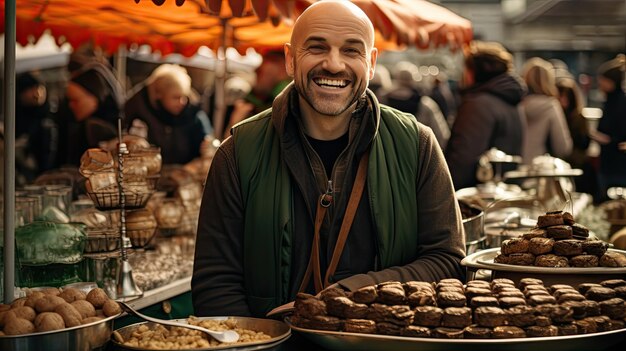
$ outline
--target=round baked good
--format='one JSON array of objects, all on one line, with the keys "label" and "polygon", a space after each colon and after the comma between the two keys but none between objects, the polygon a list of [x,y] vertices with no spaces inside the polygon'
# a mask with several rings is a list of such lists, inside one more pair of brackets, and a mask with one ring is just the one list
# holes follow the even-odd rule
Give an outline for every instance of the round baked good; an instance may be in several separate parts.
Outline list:
[{"label": "round baked good", "polygon": [[513,284],[509,284],[505,282],[496,282],[498,283],[493,283],[491,284],[491,288],[492,292],[497,293],[499,293],[503,291],[514,291],[518,290]]},{"label": "round baked good", "polygon": [[401,334],[402,336],[413,337],[420,337],[422,338],[431,336],[431,332],[429,328],[421,326],[411,325],[410,325],[402,329]]},{"label": "round baked good", "polygon": [[369,304],[375,302],[378,296],[376,286],[367,286],[359,289],[353,292],[350,297],[354,302],[359,303]]},{"label": "round baked good", "polygon": [[302,327],[310,329],[324,330],[333,331],[338,331],[342,329],[343,325],[343,320],[336,317],[330,316],[314,316],[309,319],[301,318]]},{"label": "round baked good", "polygon": [[342,288],[334,287],[330,287],[325,289],[320,292],[319,297],[324,302],[328,303],[328,300],[337,297],[345,297],[347,296],[346,292]]},{"label": "round baked good", "polygon": [[569,323],[573,321],[573,311],[571,307],[555,304],[553,305],[547,304],[543,305],[536,306],[536,312],[540,315],[546,316],[550,318],[552,322],[556,324],[560,324]]},{"label": "round baked good", "polygon": [[465,294],[467,301],[471,302],[472,298],[479,296],[493,296],[493,294],[489,288],[488,288],[467,287],[465,290]]},{"label": "round baked good", "polygon": [[565,211],[562,213],[564,224],[569,225],[573,225],[575,222],[573,215],[570,213]]},{"label": "round baked good", "polygon": [[120,314],[122,311],[119,305],[116,301],[110,299],[106,301],[102,308],[104,315],[108,317]]},{"label": "round baked good", "polygon": [[548,326],[552,324],[550,317],[541,315],[537,315],[535,318],[535,325],[539,326],[544,327]]},{"label": "round baked good", "polygon": [[444,309],[441,325],[444,327],[454,328],[458,328],[462,329],[472,324],[472,310],[468,307],[449,307]]},{"label": "round baked good", "polygon": [[405,291],[405,295],[408,296],[413,293],[419,291],[426,290],[435,293],[435,291],[433,287],[430,283],[422,281],[409,281],[402,284]]},{"label": "round baked good", "polygon": [[582,301],[576,301],[571,300],[560,303],[562,305],[560,306],[568,307],[573,311],[572,317],[575,319],[581,319],[585,317],[586,317],[586,310],[584,300]]},{"label": "round baked good", "polygon": [[380,322],[378,323],[377,324],[377,332],[380,334],[385,335],[400,336],[404,327],[400,326],[393,323],[384,322]]},{"label": "round baked good", "polygon": [[536,256],[549,253],[553,250],[554,243],[555,243],[554,239],[541,237],[538,237],[530,239],[529,244],[528,251]]},{"label": "round baked good", "polygon": [[494,263],[506,264],[510,264],[509,263],[510,260],[508,255],[504,255],[500,253],[498,253],[494,258]]},{"label": "round baked good", "polygon": [[597,328],[595,323],[594,321],[590,321],[586,318],[581,320],[576,320],[572,323],[577,326],[577,334],[586,334],[593,333],[597,332]]},{"label": "round baked good", "polygon": [[503,326],[508,324],[508,320],[507,315],[501,308],[495,307],[479,307],[474,310],[474,321],[478,326],[485,327],[490,327]]},{"label": "round baked good", "polygon": [[[5,318],[5,325],[3,331],[6,335],[20,335],[33,333],[36,329],[34,325],[31,321],[21,318],[16,317],[12,314],[9,313]],[[6,318],[10,316],[12,316],[9,318]]]},{"label": "round baked good", "polygon": [[537,285],[526,285],[523,290],[524,294],[528,296],[529,292],[536,293],[536,291],[544,292],[548,293],[548,287],[547,289],[544,285],[540,285],[536,284]]},{"label": "round baked good", "polygon": [[573,223],[575,224],[571,224],[571,226],[574,239],[575,238],[584,240],[589,237],[589,229],[582,225],[578,223]]},{"label": "round baked good", "polygon": [[403,305],[393,305],[391,306],[387,306],[387,313],[385,316],[384,321],[396,324],[402,326],[410,325],[414,317],[414,313],[409,306]]},{"label": "round baked good", "polygon": [[465,289],[461,287],[450,285],[444,285],[446,286],[442,286],[438,287],[437,291],[438,293],[445,292],[456,292],[461,294],[465,294]]},{"label": "round baked good", "polygon": [[[298,293],[295,300],[294,305],[295,314],[305,318],[311,318],[316,315],[327,315],[327,310],[326,303],[323,301],[312,295],[304,293]],[[95,310],[93,306],[90,307],[93,309],[93,314],[87,315],[90,316],[95,316]],[[86,318],[87,316],[83,314],[83,318]]]},{"label": "round baked good", "polygon": [[524,298],[514,297],[505,297],[498,299],[499,304],[501,308],[510,308],[515,306],[526,305],[526,301]]},{"label": "round baked good", "polygon": [[[330,315],[342,318],[346,318],[346,314],[345,312],[348,307],[354,304],[353,301],[344,296],[338,296],[334,297],[325,299],[326,305],[326,309],[329,315]],[[365,316],[363,315],[361,318]]]},{"label": "round baked good", "polygon": [[599,302],[600,306],[602,315],[607,316],[612,319],[623,319],[626,315],[626,306],[623,299],[619,298],[613,298]]},{"label": "round baked good", "polygon": [[555,290],[554,291],[552,287],[551,289],[551,293],[557,300],[561,295],[568,294],[578,294],[582,296],[579,292],[572,287],[568,287],[564,288],[560,288]]},{"label": "round baked good", "polygon": [[463,283],[458,279],[454,278],[443,278],[445,279],[441,279],[437,284],[438,285],[453,285],[461,287],[463,287]]},{"label": "round baked good", "polygon": [[396,282],[392,284],[380,285],[379,283],[378,290],[378,295],[377,302],[389,305],[395,305],[404,304],[406,298],[404,289],[399,282]]},{"label": "round baked good", "polygon": [[53,295],[46,295],[42,297],[35,302],[35,309],[38,313],[47,312],[52,312],[57,306],[67,302],[63,298]]},{"label": "round baked good", "polygon": [[27,295],[27,298],[25,302],[24,301],[24,306],[28,306],[34,308],[37,300],[45,295],[43,292],[39,291],[34,291]]},{"label": "round baked good", "polygon": [[407,298],[407,303],[411,306],[415,307],[416,306],[436,306],[436,300],[435,296],[433,292],[429,290],[421,290],[411,293]]},{"label": "round baked good", "polygon": [[572,286],[567,284],[554,284],[548,287],[548,291],[551,293],[553,293],[558,290],[562,290],[567,289],[574,290],[576,289]]},{"label": "round baked good", "polygon": [[494,287],[495,286],[500,285],[504,285],[515,286],[515,282],[513,280],[506,278],[495,278],[497,279],[493,279],[490,284],[493,289]]},{"label": "round baked good", "polygon": [[626,300],[626,286],[617,286],[619,287],[615,287],[614,290],[616,294],[616,297],[618,297]]},{"label": "round baked good", "polygon": [[562,225],[564,224],[563,215],[560,213],[553,213],[555,214],[549,213],[551,214],[547,214],[538,216],[537,225],[537,227],[542,228],[544,228],[552,226]]},{"label": "round baked good", "polygon": [[502,254],[509,255],[515,253],[525,253],[529,251],[529,241],[522,238],[513,238],[504,241],[501,246],[501,250]]},{"label": "round baked good", "polygon": [[599,265],[599,261],[598,256],[592,255],[579,255],[570,258],[569,261],[570,266],[575,267],[596,267]]},{"label": "round baked good", "polygon": [[610,299],[615,297],[616,295],[615,290],[610,288],[602,287],[592,287],[585,293],[585,297],[589,300],[598,301],[602,301]]},{"label": "round baked good", "polygon": [[626,286],[626,281],[622,279],[610,279],[612,280],[607,280],[600,282],[600,285],[606,287],[615,289],[616,288],[622,286]]},{"label": "round baked good", "polygon": [[585,307],[585,312],[587,317],[600,315],[601,311],[599,304],[597,301],[589,300],[586,300],[582,301]]},{"label": "round baked good", "polygon": [[554,304],[558,301],[552,296],[548,295],[531,295],[531,296],[527,298],[529,304],[533,306],[541,305],[546,304]]},{"label": "round baked good", "polygon": [[538,326],[531,326],[526,328],[525,330],[528,337],[546,337],[557,336],[558,334],[558,329],[557,327],[553,325],[549,325],[549,326],[542,327]]},{"label": "round baked good", "polygon": [[508,256],[508,264],[515,265],[524,265],[529,266],[534,264],[535,260],[535,255],[534,255],[530,253],[514,253],[509,255]]},{"label": "round baked good", "polygon": [[596,327],[596,330],[599,332],[607,331],[611,330],[611,320],[608,316],[604,315],[599,316],[587,317],[586,316],[585,320],[595,323]]},{"label": "round baked good", "polygon": [[43,312],[36,316],[34,323],[37,332],[43,332],[62,329],[66,327],[62,316],[56,313],[52,312]]},{"label": "round baked good", "polygon": [[569,262],[567,257],[560,256],[553,254],[542,255],[538,256],[534,262],[534,266],[547,267],[569,267]]},{"label": "round baked good", "polygon": [[443,311],[441,308],[433,306],[420,306],[414,309],[414,317],[413,324],[416,325],[430,327],[437,327],[441,325],[441,321],[443,316]]},{"label": "round baked good", "polygon": [[54,310],[54,312],[62,317],[65,326],[70,327],[81,325],[82,317],[80,313],[74,306],[68,303],[64,303],[57,306]]},{"label": "round baked good", "polygon": [[526,337],[526,334],[524,330],[518,327],[512,326],[498,326],[494,328],[493,327],[492,338],[497,339],[520,338]]},{"label": "round baked good", "polygon": [[561,256],[572,256],[581,255],[583,252],[582,241],[575,239],[567,239],[565,240],[561,240],[554,242],[553,248],[554,254]]},{"label": "round baked good", "polygon": [[543,237],[543,238],[547,237],[547,231],[544,229],[538,228],[534,228],[528,232],[522,234],[522,238],[527,240],[531,240],[532,238]]},{"label": "round baked good", "polygon": [[602,285],[595,283],[582,283],[577,286],[578,291],[582,294],[585,295],[588,290],[594,287],[602,287]]},{"label": "round baked good", "polygon": [[466,288],[477,288],[490,289],[490,283],[486,281],[482,280],[470,280],[472,281],[468,281],[466,285]]},{"label": "round baked good", "polygon": [[86,300],[93,305],[96,309],[100,309],[109,298],[105,291],[101,288],[95,288],[90,291],[89,292],[86,297]]},{"label": "round baked good", "polygon": [[442,292],[438,293],[436,297],[438,306],[443,308],[448,307],[462,307],[466,305],[466,298],[464,294],[456,292]]},{"label": "round baked good", "polygon": [[600,258],[600,263],[599,261],[600,266],[605,267],[626,267],[626,257],[620,253],[608,251],[607,252],[603,254]]},{"label": "round baked good", "polygon": [[62,298],[67,302],[69,303],[73,302],[77,300],[84,300],[86,299],[86,295],[83,291],[73,288],[66,288],[68,289],[63,289],[63,290],[58,296]]},{"label": "round baked good", "polygon": [[356,333],[360,333],[371,334],[376,333],[376,324],[373,320],[357,319],[347,319],[344,323],[344,331],[349,332]]},{"label": "round baked good", "polygon": [[491,338],[492,330],[491,328],[481,327],[474,325],[473,325],[466,327],[464,330],[464,338],[467,339],[487,339]]},{"label": "round baked good", "polygon": [[498,293],[498,298],[511,297],[525,298],[525,295],[519,290],[505,290]]},{"label": "round baked good", "polygon": [[574,323],[570,323],[568,324],[564,324],[557,326],[558,328],[558,335],[561,336],[576,335],[578,331],[577,327]]},{"label": "round baked good", "polygon": [[96,316],[96,311],[93,305],[86,300],[78,300],[71,303],[81,315],[83,319]]},{"label": "round baked good", "polygon": [[431,331],[431,335],[436,338],[445,339],[462,339],[464,334],[464,329],[452,328],[443,327],[439,327],[437,328],[436,328]]},{"label": "round baked good", "polygon": [[563,294],[558,297],[557,300],[558,303],[561,304],[567,301],[581,301],[585,300],[585,297],[577,292],[575,293],[567,294]]},{"label": "round baked good", "polygon": [[470,306],[471,308],[484,307],[492,306],[493,307],[499,307],[498,299],[496,297],[490,296],[474,296],[470,301]]},{"label": "round baked good", "polygon": [[25,319],[30,321],[34,321],[37,314],[34,309],[28,306],[19,306],[21,307],[17,307],[10,310],[15,316],[15,317]]}]

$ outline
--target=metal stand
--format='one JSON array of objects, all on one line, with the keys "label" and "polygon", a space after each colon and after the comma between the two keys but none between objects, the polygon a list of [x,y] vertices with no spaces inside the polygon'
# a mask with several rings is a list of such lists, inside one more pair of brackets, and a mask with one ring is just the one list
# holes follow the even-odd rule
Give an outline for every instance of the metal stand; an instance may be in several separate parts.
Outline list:
[{"label": "metal stand", "polygon": [[122,141],[121,124],[121,118],[118,122],[119,145],[118,148],[118,186],[120,201],[120,239],[121,263],[118,268],[117,274],[116,299],[143,296],[143,292],[135,283],[132,272],[132,267],[128,261],[128,257],[125,246],[126,231],[125,194],[123,188],[123,155],[128,154],[128,150],[126,144]]}]

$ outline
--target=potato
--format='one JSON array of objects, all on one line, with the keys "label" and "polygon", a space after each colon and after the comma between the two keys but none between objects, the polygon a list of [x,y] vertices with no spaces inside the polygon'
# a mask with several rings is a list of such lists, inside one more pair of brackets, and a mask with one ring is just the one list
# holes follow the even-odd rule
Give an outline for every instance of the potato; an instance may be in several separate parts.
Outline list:
[{"label": "potato", "polygon": [[4,311],[0,312],[0,328],[4,328],[5,324],[5,319],[9,313],[13,314],[13,316],[15,316],[14,313],[9,310],[10,311]]},{"label": "potato", "polygon": [[27,299],[26,297],[22,297],[15,300],[11,303],[11,308],[14,308],[24,306],[25,303]]},{"label": "potato", "polygon": [[0,312],[7,311],[11,309],[11,305],[7,304],[4,304],[0,303]]},{"label": "potato", "polygon": [[17,318],[21,318],[26,319],[32,322],[36,318],[36,314],[35,310],[31,307],[25,306],[15,308],[10,311],[14,313]]},{"label": "potato", "polygon": [[66,303],[66,301],[60,297],[53,295],[48,294],[43,297],[39,299],[35,302],[35,310],[40,313],[45,312],[52,312],[59,304]]},{"label": "potato", "polygon": [[66,302],[71,303],[77,300],[84,300],[86,299],[86,295],[83,291],[73,288],[67,288],[69,289],[64,289],[58,296],[64,299]]},{"label": "potato", "polygon": [[3,330],[6,335],[18,335],[27,334],[35,332],[35,327],[33,323],[25,319],[21,318],[14,317],[15,314],[9,313],[9,317],[6,321],[5,326]]},{"label": "potato", "polygon": [[95,317],[89,317],[82,320],[82,324],[87,324],[92,323],[97,321],[101,321],[103,319],[102,317],[98,317],[94,316]]},{"label": "potato", "polygon": [[76,310],[80,313],[82,318],[94,317],[96,315],[96,311],[93,305],[87,301],[85,300],[78,300],[71,303],[71,305],[76,308]]},{"label": "potato", "polygon": [[53,311],[58,314],[62,317],[66,327],[72,327],[77,326],[81,324],[82,316],[78,310],[72,305],[68,303],[64,303],[57,306]]},{"label": "potato", "polygon": [[108,316],[113,316],[121,313],[122,311],[119,305],[116,301],[109,299],[108,299],[103,306],[102,310],[105,316],[110,317]]},{"label": "potato", "polygon": [[62,329],[66,327],[62,316],[57,313],[51,312],[44,312],[39,314],[36,318],[34,323],[35,327],[38,332],[42,332]]},{"label": "potato", "polygon": [[54,295],[56,296],[60,294],[60,289],[56,288],[47,288],[40,291],[47,295]]},{"label": "potato", "polygon": [[28,297],[27,298],[24,304],[24,306],[28,306],[34,308],[35,306],[36,301],[42,297],[46,296],[45,295],[43,292],[39,291],[35,291],[26,296]]},{"label": "potato", "polygon": [[109,298],[105,291],[103,289],[99,288],[93,288],[87,295],[86,300],[92,304],[96,309],[102,308],[104,304]]}]

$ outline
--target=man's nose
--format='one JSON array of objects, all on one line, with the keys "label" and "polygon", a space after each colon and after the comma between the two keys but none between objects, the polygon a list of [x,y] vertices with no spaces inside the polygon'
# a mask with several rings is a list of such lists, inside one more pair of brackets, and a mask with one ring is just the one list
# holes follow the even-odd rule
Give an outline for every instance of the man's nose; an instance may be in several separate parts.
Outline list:
[{"label": "man's nose", "polygon": [[344,61],[339,50],[340,49],[331,49],[325,59],[323,64],[323,68],[329,72],[336,73],[344,70],[345,66]]}]

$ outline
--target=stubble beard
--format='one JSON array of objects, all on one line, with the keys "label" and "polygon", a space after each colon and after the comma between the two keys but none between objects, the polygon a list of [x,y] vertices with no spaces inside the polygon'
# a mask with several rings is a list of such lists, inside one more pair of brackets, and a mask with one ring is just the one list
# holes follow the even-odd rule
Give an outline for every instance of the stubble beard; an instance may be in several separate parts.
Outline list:
[{"label": "stubble beard", "polygon": [[315,112],[327,116],[335,117],[341,115],[358,101],[361,94],[358,93],[358,87],[354,84],[355,82],[354,77],[346,77],[351,81],[350,98],[343,100],[334,95],[328,98],[324,96],[326,94],[317,94],[313,92],[312,85],[316,84],[311,77],[313,73],[312,71],[307,77],[306,82],[296,82],[295,87],[299,94]]}]

